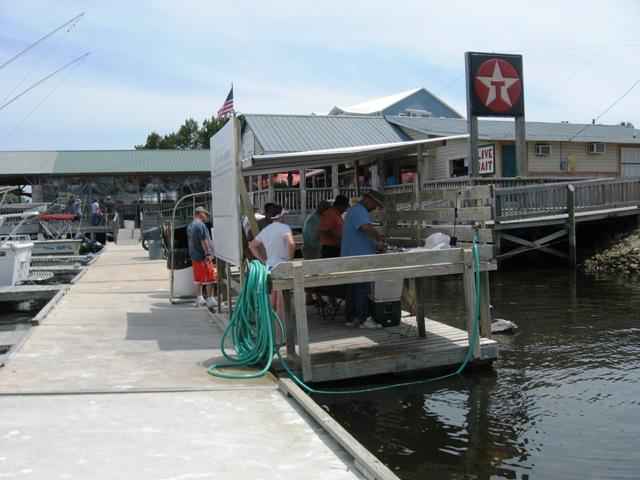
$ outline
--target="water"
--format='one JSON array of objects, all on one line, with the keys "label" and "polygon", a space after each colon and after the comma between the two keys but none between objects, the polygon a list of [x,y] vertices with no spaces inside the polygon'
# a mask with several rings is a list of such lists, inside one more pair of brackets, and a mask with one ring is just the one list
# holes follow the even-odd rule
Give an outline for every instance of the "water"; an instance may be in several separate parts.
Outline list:
[{"label": "water", "polygon": [[[402,479],[638,479],[640,473],[640,282],[614,278],[597,278],[569,270],[491,272],[491,298],[495,316],[514,321],[519,327],[515,334],[493,336],[499,343],[499,359],[489,371],[372,393],[346,396],[314,395],[316,401]],[[451,318],[452,312],[463,313],[461,301],[447,292],[459,291],[452,279],[442,278],[431,282],[430,296],[435,299],[428,312],[431,318]]]}]

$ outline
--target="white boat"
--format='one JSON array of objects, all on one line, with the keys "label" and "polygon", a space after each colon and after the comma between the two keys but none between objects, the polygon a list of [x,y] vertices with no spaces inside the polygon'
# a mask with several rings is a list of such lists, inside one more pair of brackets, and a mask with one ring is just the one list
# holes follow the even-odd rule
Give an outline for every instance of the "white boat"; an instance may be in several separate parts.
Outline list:
[{"label": "white boat", "polygon": [[79,255],[82,242],[82,239],[53,239],[51,240],[41,240],[33,241],[33,249],[32,251],[33,255]]},{"label": "white boat", "polygon": [[17,283],[28,279],[30,272],[30,268],[33,243],[25,241],[16,241],[11,240],[7,241],[3,241],[0,247],[0,286],[13,286]]},{"label": "white boat", "polygon": [[[8,235],[0,238],[0,286],[13,286],[17,283],[28,279],[30,272],[31,259],[33,244],[28,238],[22,238],[16,234],[17,230],[27,221],[35,218],[42,213],[43,207],[39,205],[16,213],[0,214],[0,228],[7,222],[11,225],[11,230]],[[12,188],[0,188],[0,208],[6,207],[5,202],[7,195]]]}]

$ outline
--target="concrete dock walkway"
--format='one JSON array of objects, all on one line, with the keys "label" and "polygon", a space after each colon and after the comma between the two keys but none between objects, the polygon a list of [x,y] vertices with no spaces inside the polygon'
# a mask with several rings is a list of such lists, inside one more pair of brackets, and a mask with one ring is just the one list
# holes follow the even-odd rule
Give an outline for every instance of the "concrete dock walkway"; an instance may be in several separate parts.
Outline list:
[{"label": "concrete dock walkway", "polygon": [[109,244],[99,258],[41,322],[29,331],[28,338],[0,370],[0,478],[42,479],[343,479],[364,478],[354,469],[352,457],[292,399],[283,396],[272,376],[242,380],[221,379],[207,374],[207,365],[224,361],[220,351],[222,331],[205,308],[197,308],[191,303],[171,304],[169,300],[169,271],[164,260],[152,260],[137,242],[133,244]]}]

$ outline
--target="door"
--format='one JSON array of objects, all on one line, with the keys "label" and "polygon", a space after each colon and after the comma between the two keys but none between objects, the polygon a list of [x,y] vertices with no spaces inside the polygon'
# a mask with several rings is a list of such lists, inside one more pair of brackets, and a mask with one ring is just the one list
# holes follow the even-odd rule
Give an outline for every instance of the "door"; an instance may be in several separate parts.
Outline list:
[{"label": "door", "polygon": [[502,177],[516,177],[517,173],[516,160],[516,149],[515,145],[502,145]]}]

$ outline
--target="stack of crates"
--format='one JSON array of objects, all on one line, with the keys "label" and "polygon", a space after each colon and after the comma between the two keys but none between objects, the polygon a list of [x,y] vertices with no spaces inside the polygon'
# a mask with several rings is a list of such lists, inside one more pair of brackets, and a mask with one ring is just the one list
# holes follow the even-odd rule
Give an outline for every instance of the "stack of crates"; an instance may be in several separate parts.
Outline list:
[{"label": "stack of crates", "polygon": [[378,280],[374,282],[373,290],[370,296],[370,307],[371,313],[376,322],[386,327],[399,325],[401,317],[401,301],[403,285],[403,279],[391,279],[387,280]]}]

